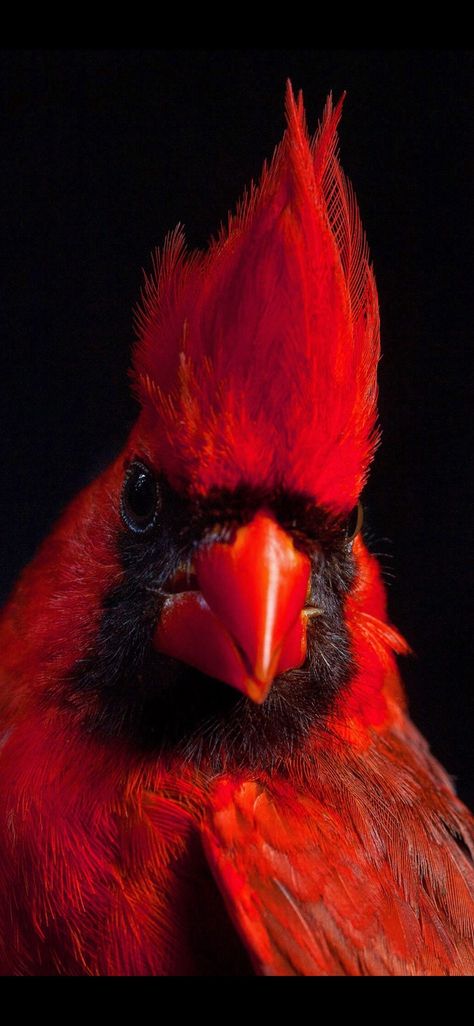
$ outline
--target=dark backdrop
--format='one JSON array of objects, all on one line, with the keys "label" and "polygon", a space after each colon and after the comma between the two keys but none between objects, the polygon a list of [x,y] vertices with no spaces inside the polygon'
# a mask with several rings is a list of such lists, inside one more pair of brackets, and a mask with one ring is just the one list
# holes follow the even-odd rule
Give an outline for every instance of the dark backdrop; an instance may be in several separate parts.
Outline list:
[{"label": "dark backdrop", "polygon": [[413,717],[457,782],[462,797],[474,804],[473,781],[471,636],[474,630],[471,605],[472,497],[471,427],[472,363],[473,58],[467,51],[261,50],[108,50],[6,51],[1,58],[1,90],[5,113],[1,141],[2,355],[2,430],[1,589],[4,596],[65,503],[113,456],[136,414],[126,386],[133,309],[151,250],[178,221],[184,222],[191,245],[203,245],[282,136],[284,79],[303,89],[311,128],[315,127],[328,91],[348,91],[341,129],[342,161],[356,188],[375,267],[380,296],[384,356],[380,368],[380,411],[384,437],[366,494],[373,547],[382,557],[390,587],[390,613],[417,653],[403,665]]}]

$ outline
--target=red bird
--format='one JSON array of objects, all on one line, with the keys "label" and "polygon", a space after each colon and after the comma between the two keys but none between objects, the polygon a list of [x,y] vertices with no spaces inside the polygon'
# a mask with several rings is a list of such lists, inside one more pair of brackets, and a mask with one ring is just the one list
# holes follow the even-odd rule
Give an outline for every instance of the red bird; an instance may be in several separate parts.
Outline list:
[{"label": "red bird", "polygon": [[208,252],[187,255],[180,230],[170,236],[145,287],[133,376],[142,410],[123,451],[106,472],[77,497],[17,584],[1,622],[0,887],[0,964],[3,975],[466,975],[474,973],[474,823],[408,717],[394,656],[407,646],[388,620],[379,566],[362,541],[360,495],[377,442],[376,409],[379,326],[376,289],[354,195],[338,163],[336,133],[341,107],[328,101],[316,139],[308,138],[302,102],[287,89],[287,130],[273,160]]}]

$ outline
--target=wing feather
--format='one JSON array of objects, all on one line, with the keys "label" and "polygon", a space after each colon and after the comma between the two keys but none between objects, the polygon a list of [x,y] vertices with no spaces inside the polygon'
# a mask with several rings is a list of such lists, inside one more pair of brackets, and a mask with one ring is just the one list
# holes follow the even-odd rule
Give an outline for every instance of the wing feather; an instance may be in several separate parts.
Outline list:
[{"label": "wing feather", "polygon": [[206,854],[233,920],[251,954],[257,972],[264,975],[471,975],[474,971],[474,915],[473,822],[415,730],[406,723],[405,734],[375,739],[370,749],[362,753],[338,746],[315,753],[318,769],[311,790],[295,793],[284,780],[222,782],[216,791],[212,812],[203,830]]}]

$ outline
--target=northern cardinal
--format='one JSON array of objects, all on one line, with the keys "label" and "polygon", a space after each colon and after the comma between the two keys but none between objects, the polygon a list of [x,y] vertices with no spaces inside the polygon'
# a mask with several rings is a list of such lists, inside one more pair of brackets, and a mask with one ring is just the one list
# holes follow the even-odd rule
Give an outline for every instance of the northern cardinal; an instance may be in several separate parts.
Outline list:
[{"label": "northern cardinal", "polygon": [[342,104],[328,101],[316,138],[308,138],[301,94],[296,99],[288,86],[286,133],[269,166],[207,253],[187,254],[180,229],[169,237],[144,289],[132,375],[142,409],[123,452],[101,476],[75,499],[16,586],[1,622],[0,887],[0,964],[3,975],[461,975],[474,973],[474,823],[408,716],[394,657],[407,647],[388,619],[378,563],[362,541],[360,496],[379,437],[376,419],[379,325],[376,289],[354,195],[337,161],[337,127]]}]

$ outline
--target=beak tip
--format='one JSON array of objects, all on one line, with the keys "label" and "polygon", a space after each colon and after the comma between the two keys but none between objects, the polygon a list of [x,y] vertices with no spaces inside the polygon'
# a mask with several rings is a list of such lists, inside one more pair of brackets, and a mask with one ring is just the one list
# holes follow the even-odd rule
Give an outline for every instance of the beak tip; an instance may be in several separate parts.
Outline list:
[{"label": "beak tip", "polygon": [[273,679],[266,682],[260,681],[254,678],[246,678],[244,693],[254,702],[259,705],[262,705],[270,691]]}]

